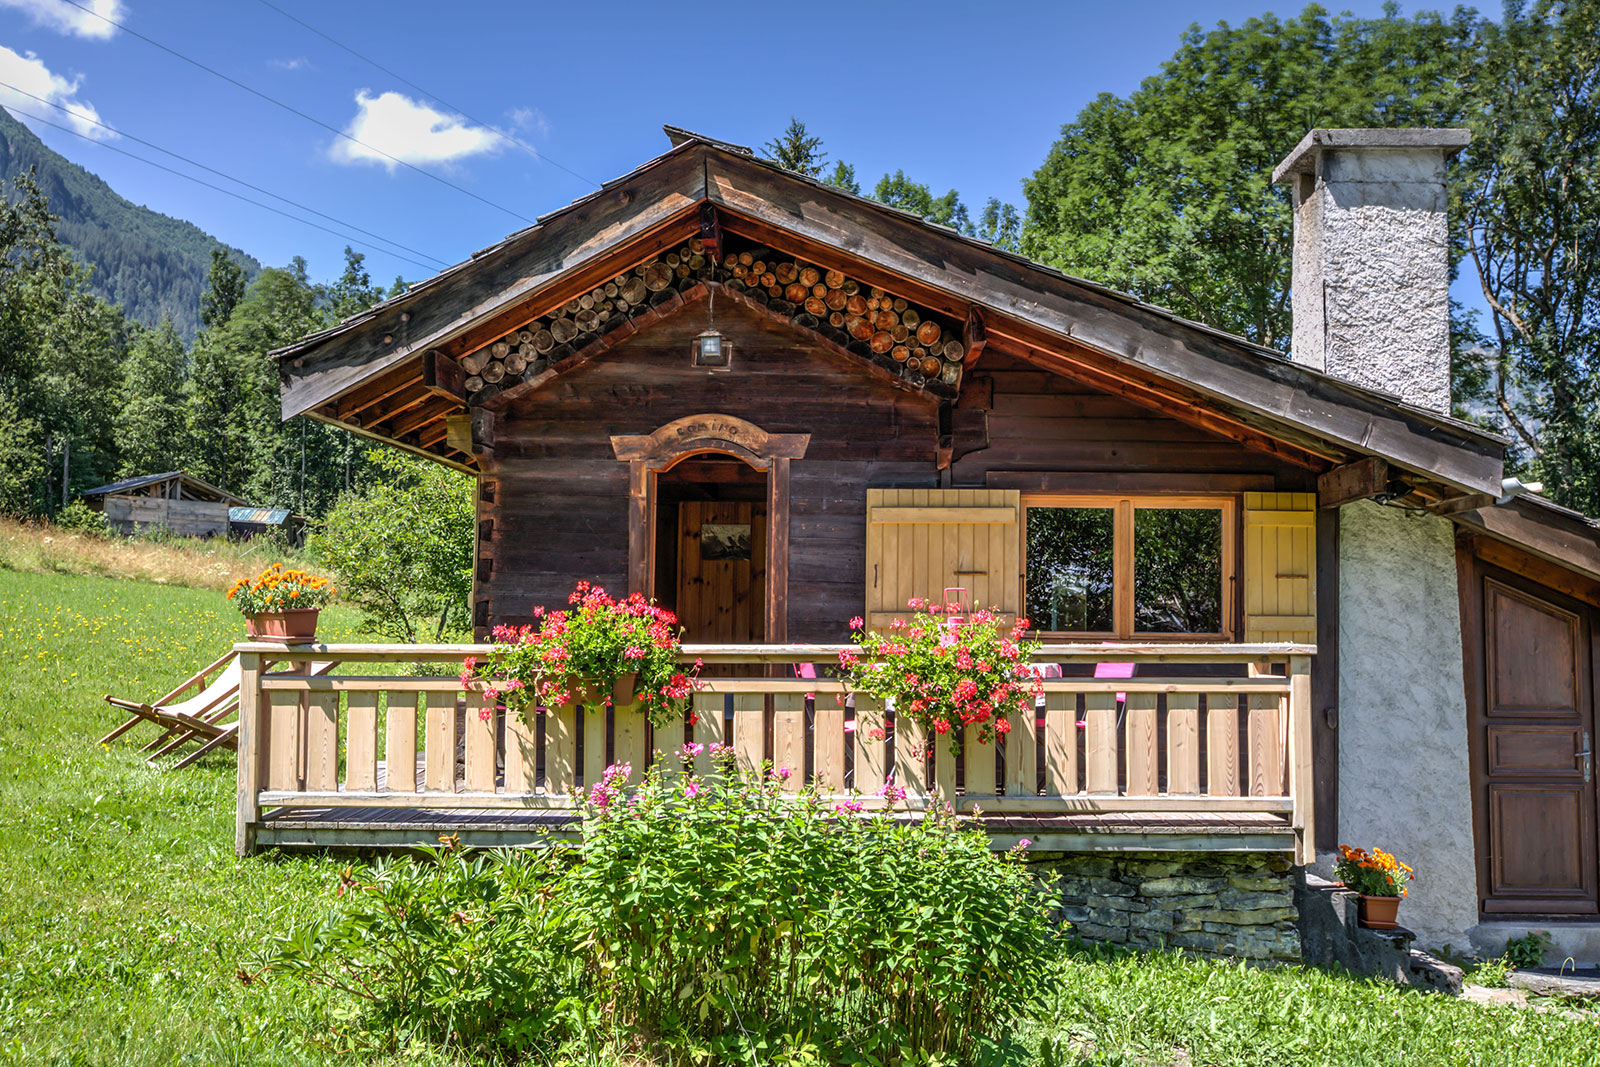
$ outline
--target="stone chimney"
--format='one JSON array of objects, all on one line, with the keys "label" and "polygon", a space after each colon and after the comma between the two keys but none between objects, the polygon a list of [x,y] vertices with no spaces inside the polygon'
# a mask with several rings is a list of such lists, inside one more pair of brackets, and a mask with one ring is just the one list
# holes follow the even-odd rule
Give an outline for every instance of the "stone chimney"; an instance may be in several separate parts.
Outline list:
[{"label": "stone chimney", "polygon": [[1294,212],[1292,284],[1292,360],[1356,384],[1396,394],[1405,401],[1442,414],[1450,411],[1449,293],[1446,161],[1470,142],[1470,131],[1462,129],[1313,129],[1276,168],[1272,181],[1290,185]]}]

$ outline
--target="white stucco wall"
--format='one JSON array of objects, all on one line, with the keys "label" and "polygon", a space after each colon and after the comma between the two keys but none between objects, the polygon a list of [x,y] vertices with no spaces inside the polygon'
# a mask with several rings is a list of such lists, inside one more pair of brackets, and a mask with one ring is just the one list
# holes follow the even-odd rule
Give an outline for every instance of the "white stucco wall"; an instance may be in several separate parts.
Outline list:
[{"label": "white stucco wall", "polygon": [[1339,840],[1360,847],[1380,846],[1415,867],[1419,879],[1401,910],[1401,922],[1418,933],[1420,946],[1464,948],[1478,916],[1459,605],[1452,524],[1447,520],[1363,501],[1341,508],[1339,567]]}]

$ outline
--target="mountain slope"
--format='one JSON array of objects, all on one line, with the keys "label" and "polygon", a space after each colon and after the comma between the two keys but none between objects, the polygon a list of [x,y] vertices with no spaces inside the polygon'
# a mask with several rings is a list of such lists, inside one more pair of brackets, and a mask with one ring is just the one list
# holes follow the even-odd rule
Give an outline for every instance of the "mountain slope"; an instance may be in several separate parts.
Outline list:
[{"label": "mountain slope", "polygon": [[[106,182],[47,147],[19,121],[0,106],[0,176],[8,180],[31,167],[36,168],[36,180],[49,199],[51,211],[61,218],[56,231],[62,243],[72,249],[81,261],[93,266],[92,289],[102,298],[122,305],[129,318],[153,325],[168,313],[187,342],[192,339],[198,327],[199,306],[213,247],[227,247],[192,224],[134,204],[116,194]],[[261,267],[256,260],[237,249],[227,248],[252,278]]]}]

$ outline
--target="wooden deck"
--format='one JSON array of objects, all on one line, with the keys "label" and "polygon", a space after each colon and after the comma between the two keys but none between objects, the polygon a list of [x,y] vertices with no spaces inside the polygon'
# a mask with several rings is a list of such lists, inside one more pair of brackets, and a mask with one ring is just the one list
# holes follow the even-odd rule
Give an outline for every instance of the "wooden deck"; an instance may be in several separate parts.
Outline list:
[{"label": "wooden deck", "polygon": [[[471,845],[529,847],[577,836],[578,798],[609,764],[630,764],[634,782],[661,752],[675,752],[684,739],[731,745],[742,767],[790,767],[786,790],[806,787],[913,820],[943,797],[980,821],[999,850],[1028,838],[1034,851],[1283,851],[1307,859],[1310,814],[1309,647],[1289,645],[1073,645],[1046,648],[1039,658],[1057,663],[1135,662],[1134,679],[1049,679],[1036,715],[1011,714],[1011,732],[998,747],[969,743],[960,758],[859,694],[842,707],[843,685],[834,679],[712,678],[695,698],[697,723],[651,732],[634,708],[589,715],[570,707],[541,710],[527,719],[487,707],[454,676],[406,674],[412,663],[450,665],[486,651],[482,646],[308,646],[292,648],[242,644],[238,843],[241,853],[260,847],[389,849],[429,845],[450,834]],[[771,665],[829,662],[838,649],[816,646],[707,646],[684,651],[707,662]],[[391,673],[337,676],[259,671],[264,660],[361,662]],[[904,800],[885,800],[886,783],[905,789]],[[394,765],[415,769],[392,781]],[[1170,663],[1189,673],[1167,678]],[[694,770],[710,769],[703,752]]]}]

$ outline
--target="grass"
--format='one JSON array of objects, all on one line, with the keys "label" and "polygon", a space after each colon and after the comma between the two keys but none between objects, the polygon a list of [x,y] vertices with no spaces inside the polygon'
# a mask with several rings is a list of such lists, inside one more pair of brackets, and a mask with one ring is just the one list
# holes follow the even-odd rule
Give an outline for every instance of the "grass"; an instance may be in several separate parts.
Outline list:
[{"label": "grass", "polygon": [[[456,1063],[453,1054],[414,1047],[383,1055],[346,1048],[341,1005],[312,990],[279,982],[241,983],[238,973],[267,933],[325,909],[342,860],[262,855],[241,861],[232,855],[233,769],[226,753],[177,773],[149,769],[131,746],[93,744],[116,720],[100,694],[154,695],[221,652],[240,632],[239,620],[211,590],[10,568],[11,549],[0,561],[0,1063],[95,1065],[197,1064]],[[1344,1064],[1376,1061],[1449,1065],[1600,1063],[1600,1023],[1545,1013],[1486,1008],[1321,972],[1253,969],[1162,954],[1136,955],[1078,952],[1064,963],[1045,1013],[1015,1037],[1028,1062],[1054,1064]],[[326,612],[323,630],[330,638],[359,639],[354,614],[336,607]],[[629,1058],[590,1051],[570,1062],[619,1065]]]},{"label": "grass", "polygon": [[128,578],[160,584],[202,589],[224,589],[238,578],[255,576],[272,560],[288,561],[296,556],[265,538],[244,542],[220,539],[198,540],[153,535],[136,537],[100,536],[40,523],[28,523],[0,517],[0,569],[26,573]]}]

